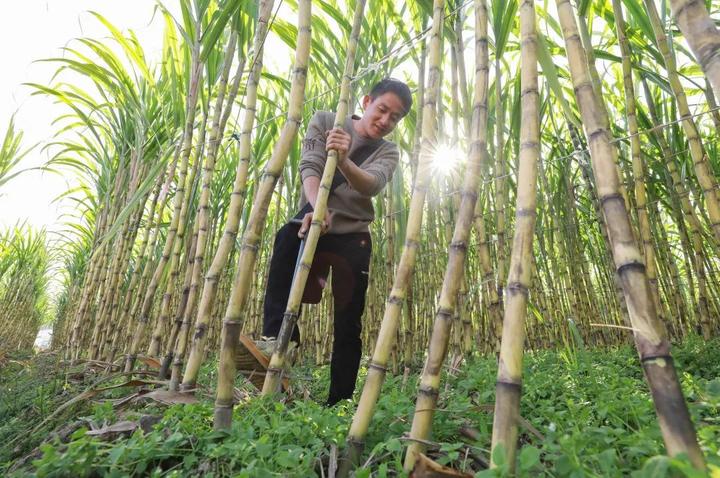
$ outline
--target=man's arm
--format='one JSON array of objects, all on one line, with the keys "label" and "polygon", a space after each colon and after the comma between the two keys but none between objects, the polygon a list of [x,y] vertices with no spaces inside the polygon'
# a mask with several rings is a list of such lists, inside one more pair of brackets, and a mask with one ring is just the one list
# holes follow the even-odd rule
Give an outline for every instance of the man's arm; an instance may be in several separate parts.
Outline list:
[{"label": "man's arm", "polygon": [[369,197],[377,187],[377,179],[374,175],[363,170],[351,161],[345,160],[338,164],[338,168],[344,176],[350,186],[361,194]]},{"label": "man's arm", "polygon": [[319,189],[320,182],[321,178],[314,176],[308,176],[303,180],[302,184],[305,197],[313,208],[314,209],[317,196]]},{"label": "man's arm", "polygon": [[349,184],[353,189],[366,196],[371,196],[378,187],[378,180],[376,176],[365,171],[351,161],[347,160],[347,154],[350,149],[352,138],[348,133],[338,127],[329,131],[326,142],[326,150],[336,149],[338,156],[337,167],[344,176]]}]

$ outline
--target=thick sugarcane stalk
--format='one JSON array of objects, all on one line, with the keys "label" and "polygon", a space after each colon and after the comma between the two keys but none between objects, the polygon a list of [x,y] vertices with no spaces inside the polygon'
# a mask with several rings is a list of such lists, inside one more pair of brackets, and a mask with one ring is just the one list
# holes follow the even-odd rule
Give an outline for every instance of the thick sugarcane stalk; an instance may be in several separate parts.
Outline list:
[{"label": "thick sugarcane stalk", "polygon": [[436,102],[440,85],[439,79],[442,49],[442,40],[444,0],[433,0],[433,21],[430,33],[428,60],[428,75],[423,102],[422,125],[422,141],[407,221],[405,242],[391,291],[386,304],[384,313],[367,376],[347,439],[347,454],[340,467],[340,476],[347,476],[352,464],[356,463],[363,449],[364,441],[385,376],[389,357],[395,341],[404,301],[413,276],[419,243],[424,204],[429,182],[432,158],[436,142]]},{"label": "thick sugarcane stalk", "polygon": [[447,354],[453,317],[458,306],[457,299],[463,279],[467,254],[467,243],[472,227],[483,160],[487,152],[487,105],[489,68],[487,34],[487,11],[485,0],[479,0],[475,2],[476,24],[476,46],[475,89],[471,141],[461,196],[461,201],[451,241],[448,249],[448,262],[446,267],[431,336],[427,359],[421,377],[410,435],[411,440],[405,458],[404,467],[407,472],[412,469],[420,453],[425,452],[425,444],[430,432],[433,417],[439,393],[440,377],[443,363]]},{"label": "thick sugarcane stalk", "polygon": [[610,132],[604,128],[598,119],[598,104],[601,100],[594,93],[572,6],[569,0],[557,0],[557,7],[567,52],[572,80],[588,143],[598,193],[607,222],[614,260],[627,304],[635,342],[653,398],[667,450],[670,455],[685,453],[696,467],[704,469],[704,461],[674,367],[664,326],[657,317],[641,255],[633,236],[628,213],[619,191],[619,179],[614,165],[617,153],[611,141]]},{"label": "thick sugarcane stalk", "polygon": [[625,31],[626,27],[620,0],[612,0],[617,33],[621,51],[622,61],[623,83],[626,102],[626,114],[628,125],[628,132],[630,136],[636,209],[644,255],[646,271],[655,307],[662,322],[662,304],[660,299],[657,276],[657,269],[655,259],[655,252],[652,240],[651,228],[646,207],[647,197],[645,186],[645,169],[641,155],[641,149],[636,110],[636,101],[631,69],[630,48]]},{"label": "thick sugarcane stalk", "polygon": [[[262,394],[266,395],[274,393],[279,389],[281,377],[286,358],[286,354],[292,332],[296,324],[300,309],[303,294],[321,232],[321,228],[327,213],[327,204],[333,179],[337,164],[338,154],[337,150],[329,150],[314,207],[311,225],[304,240],[305,244],[300,260],[300,266],[295,273],[281,327],[265,378]],[[340,91],[340,95],[333,128],[342,128],[348,113],[350,96],[352,74],[354,70],[355,56],[361,27],[366,0],[357,0],[355,7],[353,22],[347,49],[347,53]]]},{"label": "thick sugarcane stalk", "polygon": [[[239,143],[239,158],[224,231],[212,262],[206,274],[198,310],[194,334],[192,338],[190,353],[184,373],[181,386],[182,391],[194,389],[206,346],[208,329],[221,275],[228,261],[236,239],[247,189],[247,179],[250,161],[251,145],[251,135],[256,114],[258,84],[263,64],[264,40],[267,34],[269,20],[273,6],[273,0],[263,0],[260,4],[259,16],[254,41],[254,52],[253,67],[248,77],[245,98],[245,108]],[[225,113],[230,109],[227,105]]]},{"label": "thick sugarcane stalk", "polygon": [[[687,138],[695,173],[705,199],[705,205],[713,232],[716,244],[720,244],[720,200],[718,196],[718,188],[717,181],[713,174],[698,131],[689,108],[687,97],[678,75],[675,58],[668,45],[668,41],[655,5],[654,0],[643,0],[656,38],[657,46],[663,57],[670,85],[677,104],[679,114],[682,119],[681,123]],[[686,8],[684,13],[690,13]]]},{"label": "thick sugarcane stalk", "polygon": [[214,416],[214,428],[219,429],[228,429],[232,423],[233,387],[235,379],[235,352],[252,282],[259,245],[273,191],[280,176],[301,121],[311,37],[310,23],[311,15],[311,0],[298,1],[298,35],[296,43],[294,74],[291,87],[287,120],[282,130],[258,187],[250,217],[242,241],[242,245],[235,278],[223,321],[217,391]]},{"label": "thick sugarcane stalk", "polygon": [[[522,365],[528,297],[531,282],[534,230],[536,218],[537,170],[540,157],[538,72],[537,67],[537,39],[535,19],[535,8],[533,0],[523,0],[519,6],[521,55],[521,114],[518,183],[516,199],[516,221],[507,284],[507,295],[505,299],[503,326],[498,367],[492,441],[492,450],[502,445],[506,463],[510,465],[511,474],[514,469],[522,375]],[[493,459],[491,466],[497,465]]]},{"label": "thick sugarcane stalk", "polygon": [[230,36],[226,50],[223,67],[218,83],[209,139],[208,149],[203,168],[202,183],[196,221],[198,225],[198,230],[188,299],[182,315],[182,323],[176,343],[169,346],[175,346],[169,390],[174,391],[178,390],[185,357],[188,333],[195,310],[196,301],[204,267],[205,252],[207,247],[210,220],[209,215],[211,185],[213,179],[217,154],[223,134],[221,123],[225,94],[238,40],[237,32],[233,30]]},{"label": "thick sugarcane stalk", "polygon": [[[132,371],[148,322],[154,300],[154,296],[159,284],[166,266],[169,260],[180,224],[182,204],[184,204],[185,184],[192,142],[195,114],[199,90],[199,86],[202,73],[202,66],[200,58],[200,44],[199,38],[193,46],[191,67],[186,104],[185,121],[181,151],[180,166],[178,177],[178,186],[175,192],[173,215],[161,257],[144,297],[142,306],[125,362],[125,372]],[[200,26],[198,21],[196,26]]]},{"label": "thick sugarcane stalk", "polygon": [[[585,16],[589,13],[586,11],[585,15],[579,15],[578,20],[579,28],[582,42],[587,53],[587,57],[589,72],[592,80],[596,95],[602,96],[602,83],[596,65],[594,50],[592,46],[591,37]],[[629,197],[624,181],[621,180],[619,187],[625,202],[626,209],[630,209]],[[608,112],[604,104],[600,108],[601,120],[606,128],[609,127],[610,121]],[[623,173],[618,162],[616,162],[619,177],[623,179]]]},{"label": "thick sugarcane stalk", "polygon": [[[707,282],[705,263],[705,254],[703,248],[702,227],[689,198],[689,191],[675,163],[674,155],[662,131],[655,131],[654,134],[659,144],[665,161],[665,165],[670,176],[675,193],[679,200],[682,213],[676,213],[681,240],[685,234],[684,229],[684,220],[687,220],[687,240],[693,248],[686,251],[691,257],[692,267],[688,267],[687,273],[690,286],[690,295],[694,297],[694,289],[692,277],[690,270],[694,271],[697,281],[698,289],[696,304],[698,320],[705,334],[709,334],[709,328],[710,320],[708,311]],[[647,82],[643,77],[642,82],[649,112],[654,124],[658,126],[661,122],[648,86]]]},{"label": "thick sugarcane stalk", "polygon": [[[495,196],[494,200],[496,224],[496,258],[497,270],[496,281],[498,304],[498,310],[502,310],[506,271],[506,205],[508,198],[505,176],[506,167],[504,153],[504,122],[505,110],[502,98],[502,74],[500,60],[496,52],[495,65],[495,100],[496,104],[495,113],[496,118],[495,129],[496,154],[494,167],[495,177]],[[499,352],[501,330],[496,330],[496,354]]]},{"label": "thick sugarcane stalk", "polygon": [[714,21],[709,15],[705,2],[698,0],[670,0],[671,9],[677,23],[696,57],[698,62],[711,83],[716,95],[720,95],[720,33],[716,27]]}]

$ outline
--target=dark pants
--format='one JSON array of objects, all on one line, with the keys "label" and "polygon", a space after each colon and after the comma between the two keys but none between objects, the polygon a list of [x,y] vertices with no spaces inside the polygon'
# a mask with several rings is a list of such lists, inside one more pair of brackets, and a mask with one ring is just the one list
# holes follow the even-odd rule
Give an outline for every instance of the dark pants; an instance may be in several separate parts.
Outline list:
[{"label": "dark pants", "polygon": [[[368,233],[347,234],[325,234],[319,239],[311,272],[332,267],[332,290],[334,301],[334,338],[331,365],[331,379],[328,403],[332,405],[340,400],[353,397],[361,354],[361,317],[364,309],[371,253],[371,239]],[[264,304],[263,336],[278,337],[289,295],[300,242],[297,234],[300,226],[286,223],[276,234]],[[292,336],[292,341],[300,342],[299,330],[296,326]]]}]

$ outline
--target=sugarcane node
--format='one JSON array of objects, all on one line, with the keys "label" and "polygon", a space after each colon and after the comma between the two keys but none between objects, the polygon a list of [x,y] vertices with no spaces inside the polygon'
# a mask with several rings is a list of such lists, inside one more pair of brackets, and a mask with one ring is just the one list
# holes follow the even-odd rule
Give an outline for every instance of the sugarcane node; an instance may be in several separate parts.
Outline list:
[{"label": "sugarcane node", "polygon": [[529,294],[529,288],[525,285],[519,282],[509,282],[506,287],[509,292],[514,294],[519,293],[527,297]]},{"label": "sugarcane node", "polygon": [[356,437],[352,435],[348,435],[346,442],[347,444],[357,448],[361,448],[364,447],[365,442],[364,440],[360,438],[356,438]]},{"label": "sugarcane node", "polygon": [[387,302],[390,304],[401,306],[404,302],[403,298],[397,295],[391,295],[388,300]]},{"label": "sugarcane node", "polygon": [[[573,88],[575,93],[577,96],[581,96],[581,91],[589,88],[592,93],[593,89],[593,85],[591,81],[587,81],[580,83]],[[575,37],[579,39],[579,35],[575,34],[577,35],[572,35]]]},{"label": "sugarcane node", "polygon": [[268,367],[266,373],[279,375],[282,374],[283,370],[283,368],[277,367]]},{"label": "sugarcane node", "polygon": [[446,319],[444,320],[452,319],[453,314],[453,310],[451,309],[443,308],[439,308],[437,312],[437,317],[440,319]]},{"label": "sugarcane node", "polygon": [[720,44],[709,39],[708,39],[706,43],[700,46],[697,50],[697,55],[703,67],[703,70],[707,70],[707,68],[712,61],[720,57]]},{"label": "sugarcane node", "polygon": [[673,359],[671,355],[669,354],[665,354],[661,355],[651,355],[639,358],[643,364],[655,362],[657,360],[664,360],[672,364],[673,363]]},{"label": "sugarcane node", "polygon": [[223,319],[223,325],[232,327],[233,326],[238,326],[242,325],[242,322],[238,320],[234,319],[227,318]]},{"label": "sugarcane node", "polygon": [[535,208],[517,208],[516,211],[516,217],[535,217],[537,213]]},{"label": "sugarcane node", "polygon": [[520,144],[520,149],[538,149],[540,145],[539,142],[535,141],[525,141]]},{"label": "sugarcane node", "polygon": [[439,396],[439,391],[436,389],[430,386],[426,385],[421,385],[418,389],[418,393],[419,393],[426,396],[436,398]]},{"label": "sugarcane node", "polygon": [[405,247],[412,248],[417,248],[419,247],[419,243],[417,240],[410,238],[406,238],[405,243]]},{"label": "sugarcane node", "polygon": [[379,371],[384,374],[387,370],[387,367],[376,362],[370,361],[367,368],[371,368]]},{"label": "sugarcane node", "polygon": [[[291,311],[286,311],[283,317],[283,326],[287,323],[287,328],[291,328],[295,325],[298,315],[298,313]],[[285,327],[283,327],[279,334],[281,337],[283,336]],[[283,343],[280,340],[279,344]]]},{"label": "sugarcane node", "polygon": [[624,199],[620,192],[609,194],[603,196],[599,198],[600,203],[604,205],[604,203],[614,201],[620,202],[622,203],[624,208]]},{"label": "sugarcane node", "polygon": [[242,243],[241,250],[249,250],[253,252],[257,252],[259,249],[259,245],[257,244]]},{"label": "sugarcane node", "polygon": [[646,266],[642,262],[636,261],[632,261],[619,265],[616,269],[617,273],[621,276],[627,271],[633,270],[644,274],[646,270]]},{"label": "sugarcane node", "polygon": [[591,132],[587,134],[589,142],[593,142],[599,138],[603,137],[607,137],[608,133],[607,129],[602,127],[598,127],[598,128]]},{"label": "sugarcane node", "polygon": [[450,243],[450,249],[454,249],[459,251],[463,251],[463,252],[467,250],[467,242],[465,241],[458,241]]},{"label": "sugarcane node", "polygon": [[496,381],[496,388],[506,389],[512,393],[520,394],[522,390],[522,384],[520,383],[504,381],[505,380],[500,380]]}]

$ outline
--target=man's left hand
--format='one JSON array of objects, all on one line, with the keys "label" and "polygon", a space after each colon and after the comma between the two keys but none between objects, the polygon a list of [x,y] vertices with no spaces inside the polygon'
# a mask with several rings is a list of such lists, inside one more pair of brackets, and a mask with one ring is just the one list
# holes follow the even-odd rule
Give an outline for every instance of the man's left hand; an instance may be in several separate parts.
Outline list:
[{"label": "man's left hand", "polygon": [[350,149],[352,139],[350,135],[341,128],[334,128],[334,129],[327,131],[326,150],[329,151],[332,149],[336,150],[338,154],[338,167],[341,167],[344,163],[347,157],[348,152]]}]

